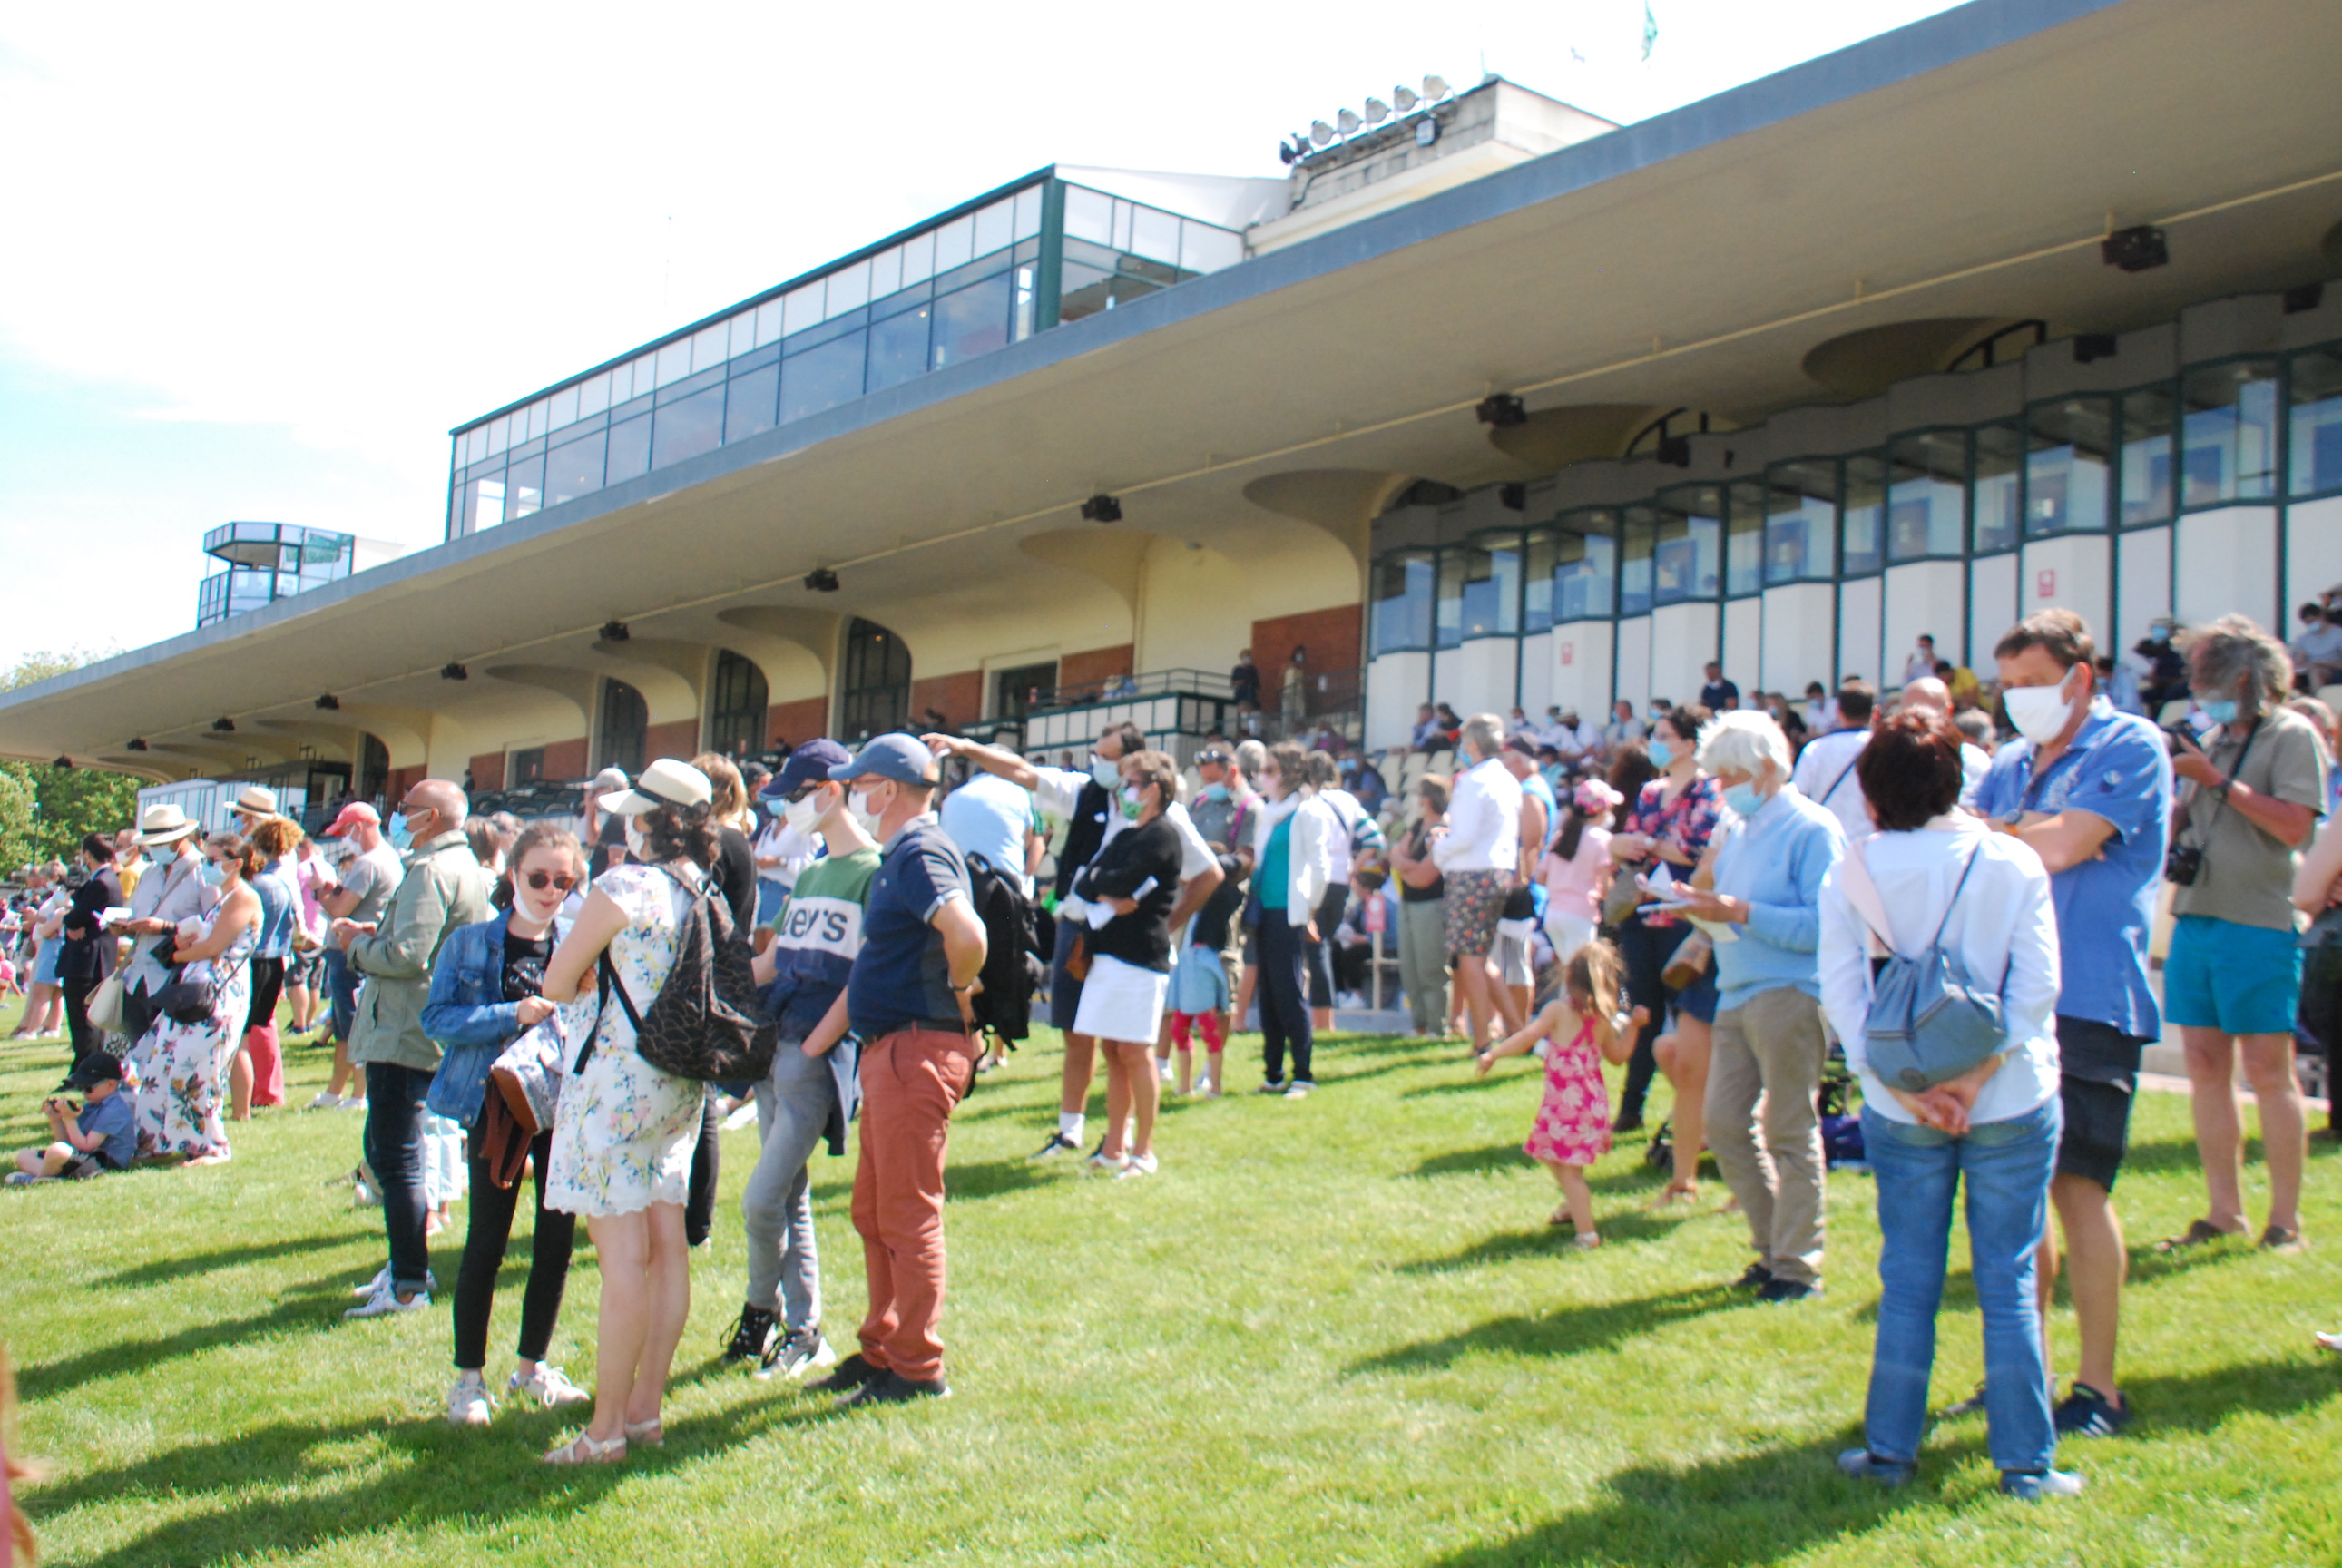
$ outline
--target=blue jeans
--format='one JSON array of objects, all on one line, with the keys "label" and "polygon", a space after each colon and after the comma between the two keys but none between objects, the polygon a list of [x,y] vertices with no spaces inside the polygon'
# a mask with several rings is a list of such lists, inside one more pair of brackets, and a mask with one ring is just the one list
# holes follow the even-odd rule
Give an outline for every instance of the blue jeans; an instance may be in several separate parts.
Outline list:
[{"label": "blue jeans", "polygon": [[349,1040],[355,1018],[355,1001],[360,977],[351,967],[345,954],[337,946],[330,945],[325,949],[325,980],[330,1016],[331,1037],[338,1043]]},{"label": "blue jeans", "polygon": [[425,1101],[435,1074],[392,1064],[366,1063],[367,1108],[364,1136],[364,1152],[380,1184],[394,1289],[410,1293],[425,1290],[428,1276],[427,1208],[423,1171]]},{"label": "blue jeans", "polygon": [[1972,1127],[1964,1137],[1888,1119],[1867,1105],[1861,1115],[1867,1152],[1875,1174],[1882,1240],[1877,1340],[1866,1413],[1867,1446],[1877,1457],[1907,1464],[1915,1463],[1926,1424],[1938,1309],[1946,1274],[1955,1193],[1965,1174],[1973,1279],[1983,1319],[1989,1451],[1995,1465],[2004,1473],[2049,1470],[2056,1445],[2036,1298],[2036,1253],[2047,1223],[2047,1194],[2062,1127],[2062,1104],[2055,1096],[2027,1115]]}]

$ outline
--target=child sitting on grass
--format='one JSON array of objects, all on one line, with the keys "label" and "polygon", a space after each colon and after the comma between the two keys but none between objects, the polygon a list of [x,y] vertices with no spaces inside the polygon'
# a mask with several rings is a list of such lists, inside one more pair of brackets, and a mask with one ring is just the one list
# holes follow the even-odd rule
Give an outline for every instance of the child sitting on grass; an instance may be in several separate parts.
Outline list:
[{"label": "child sitting on grass", "polygon": [[1565,1198],[1547,1223],[1573,1225],[1576,1247],[1587,1250],[1600,1244],[1585,1171],[1611,1148],[1610,1111],[1602,1063],[1625,1064],[1648,1012],[1638,1006],[1630,1015],[1618,1010],[1622,960],[1614,945],[1597,939],[1578,949],[1566,963],[1562,990],[1519,1032],[1478,1054],[1476,1071],[1484,1077],[1497,1059],[1534,1051],[1546,1061],[1546,1094],[1524,1152],[1551,1171]]},{"label": "child sitting on grass", "polygon": [[[17,1171],[7,1178],[10,1185],[50,1180],[80,1178],[126,1168],[135,1154],[135,1115],[130,1101],[120,1094],[123,1067],[116,1057],[101,1050],[84,1055],[44,1107],[54,1141],[44,1146],[20,1151],[15,1157]],[[77,1104],[66,1095],[78,1092],[86,1102]]]}]

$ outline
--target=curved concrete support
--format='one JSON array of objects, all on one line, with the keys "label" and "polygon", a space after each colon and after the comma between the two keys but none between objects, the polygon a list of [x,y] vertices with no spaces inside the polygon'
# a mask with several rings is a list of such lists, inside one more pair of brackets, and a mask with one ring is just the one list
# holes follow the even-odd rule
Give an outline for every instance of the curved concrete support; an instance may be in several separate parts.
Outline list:
[{"label": "curved concrete support", "polygon": [[830,660],[811,643],[826,630],[834,644],[836,615],[823,615],[830,627],[811,629],[806,636],[775,634],[756,624],[735,620],[728,610],[708,619],[706,628],[710,644],[732,651],[756,664],[766,679],[769,701],[777,703],[828,694],[830,687]]},{"label": "curved concrete support", "polygon": [[1546,474],[1575,462],[1622,457],[1634,436],[1674,406],[1636,404],[1592,404],[1558,406],[1532,412],[1524,424],[1488,430],[1489,443],[1510,457]]},{"label": "curved concrete support", "polygon": [[1160,536],[1146,531],[1119,526],[1090,525],[1082,529],[1062,530],[1028,534],[1017,540],[1018,549],[1037,560],[1081,574],[1106,586],[1122,599],[1126,608],[1135,613],[1141,601],[1146,556]]},{"label": "curved concrete support", "polygon": [[97,765],[110,771],[129,774],[145,779],[152,783],[165,783],[175,782],[167,769],[156,764],[149,754],[125,753],[121,754],[103,754],[95,760]]},{"label": "curved concrete support", "polygon": [[491,679],[555,694],[574,709],[578,733],[583,734],[590,724],[598,697],[597,675],[586,669],[553,665],[523,664],[489,666],[482,672]]},{"label": "curved concrete support", "polygon": [[357,731],[349,723],[310,720],[261,719],[255,721],[261,729],[291,736],[298,745],[305,745],[324,751],[330,749],[337,760],[355,761],[354,749]]},{"label": "curved concrete support", "polygon": [[1349,550],[1362,570],[1370,559],[1370,524],[1416,475],[1378,470],[1323,469],[1293,471],[1266,475],[1245,484],[1245,498],[1266,510],[1312,524],[1332,535]]},{"label": "curved concrete support", "polygon": [[1878,395],[1898,381],[1947,369],[1962,353],[2020,318],[1966,316],[1907,320],[1865,328],[1827,340],[1807,352],[1800,365],[1806,375],[1837,394],[1855,400]]},{"label": "curved concrete support", "polygon": [[338,711],[346,724],[380,739],[389,754],[389,765],[395,768],[422,765],[429,753],[429,736],[434,716],[430,710],[396,705],[345,702]]},{"label": "curved concrete support", "polygon": [[763,636],[786,642],[806,650],[819,664],[823,674],[823,690],[826,691],[834,674],[839,638],[846,618],[837,612],[775,605],[742,605],[718,611],[716,619],[728,626]]},{"label": "curved concrete support", "polygon": [[711,644],[680,639],[635,636],[624,643],[596,642],[591,646],[606,666],[600,672],[626,682],[642,694],[649,709],[650,722],[659,724],[700,718],[712,650]]}]

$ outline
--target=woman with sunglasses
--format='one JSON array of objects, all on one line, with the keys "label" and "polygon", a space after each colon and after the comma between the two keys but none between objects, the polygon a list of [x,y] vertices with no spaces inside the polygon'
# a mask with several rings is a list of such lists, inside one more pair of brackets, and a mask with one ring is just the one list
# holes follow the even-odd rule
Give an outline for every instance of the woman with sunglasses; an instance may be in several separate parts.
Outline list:
[{"label": "woman with sunglasses", "polygon": [[[448,1400],[448,1421],[458,1425],[487,1425],[493,1408],[484,1376],[495,1280],[508,1246],[520,1186],[499,1187],[480,1148],[479,1124],[486,1102],[491,1065],[514,1039],[558,1011],[541,993],[545,967],[566,927],[558,911],[584,876],[585,856],[575,834],[540,822],[520,831],[492,898],[503,911],[488,921],[461,927],[447,938],[434,965],[430,995],[422,1014],[423,1027],[445,1051],[426,1098],[427,1109],[470,1130],[468,1232],[455,1293],[454,1332],[456,1380]],[[506,1395],[552,1408],[583,1403],[590,1396],[545,1359],[562,1302],[574,1244],[575,1215],[545,1207],[553,1133],[547,1126],[530,1144],[536,1196],[532,1252],[515,1369],[505,1385]]]}]

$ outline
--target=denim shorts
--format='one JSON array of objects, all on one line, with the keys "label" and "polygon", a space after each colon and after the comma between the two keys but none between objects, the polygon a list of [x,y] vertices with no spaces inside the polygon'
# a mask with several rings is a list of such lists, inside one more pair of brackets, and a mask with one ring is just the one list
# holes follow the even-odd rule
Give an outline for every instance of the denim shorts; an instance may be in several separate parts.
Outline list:
[{"label": "denim shorts", "polygon": [[2203,915],[2180,915],[2176,923],[2164,968],[2164,1014],[2175,1025],[2212,1028],[2229,1034],[2290,1034],[2294,1026],[2302,972],[2302,956],[2294,930],[2251,926]]}]

